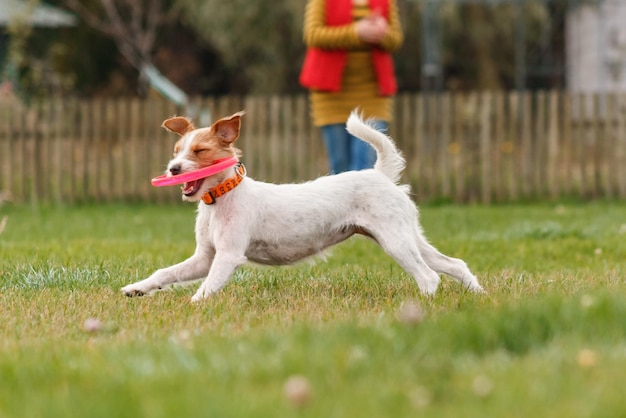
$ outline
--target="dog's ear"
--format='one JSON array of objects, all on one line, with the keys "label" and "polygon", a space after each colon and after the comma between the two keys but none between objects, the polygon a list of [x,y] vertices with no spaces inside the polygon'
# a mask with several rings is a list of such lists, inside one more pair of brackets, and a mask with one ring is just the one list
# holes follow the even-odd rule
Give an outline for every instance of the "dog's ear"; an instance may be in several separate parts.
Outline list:
[{"label": "dog's ear", "polygon": [[176,133],[182,136],[186,133],[195,129],[195,128],[190,120],[184,117],[173,117],[164,121],[161,126],[167,130],[171,132]]},{"label": "dog's ear", "polygon": [[229,144],[234,142],[239,136],[241,125],[241,118],[245,113],[244,111],[240,111],[228,117],[220,119],[214,123],[211,127],[212,130],[218,137],[223,143]]}]

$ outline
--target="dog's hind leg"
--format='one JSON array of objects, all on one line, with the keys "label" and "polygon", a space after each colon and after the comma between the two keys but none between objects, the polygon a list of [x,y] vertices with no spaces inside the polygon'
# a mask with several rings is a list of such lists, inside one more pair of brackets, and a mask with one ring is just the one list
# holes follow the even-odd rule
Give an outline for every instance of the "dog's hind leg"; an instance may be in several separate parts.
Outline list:
[{"label": "dog's hind leg", "polygon": [[445,255],[440,252],[432,245],[418,232],[416,241],[420,252],[423,258],[430,268],[441,274],[449,275],[461,283],[467,289],[474,292],[483,292],[482,288],[478,282],[476,277],[472,274],[467,265],[463,260]]},{"label": "dog's hind leg", "polygon": [[422,257],[415,243],[413,242],[398,238],[395,234],[389,234],[388,231],[373,231],[369,228],[366,235],[371,236],[383,249],[390,256],[408,273],[413,276],[416,281],[421,292],[428,295],[432,295],[436,292],[440,279],[439,275],[429,266]]}]

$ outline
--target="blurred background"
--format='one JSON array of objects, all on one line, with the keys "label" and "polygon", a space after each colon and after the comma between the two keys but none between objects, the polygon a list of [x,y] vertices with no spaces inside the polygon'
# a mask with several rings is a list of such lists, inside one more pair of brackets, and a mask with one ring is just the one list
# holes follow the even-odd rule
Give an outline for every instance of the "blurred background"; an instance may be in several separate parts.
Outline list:
[{"label": "blurred background", "polygon": [[[301,33],[305,0],[50,0],[0,0],[0,156],[0,191],[17,201],[125,199],[137,197],[140,186],[127,190],[119,183],[147,183],[149,176],[158,174],[169,156],[170,143],[162,139],[163,149],[154,145],[161,121],[174,113],[191,115],[202,124],[246,107],[249,116],[240,145],[246,152],[248,166],[265,180],[288,181],[308,179],[327,172],[318,135],[310,126],[305,91],[296,82],[305,50]],[[624,118],[626,78],[626,0],[398,0],[406,42],[395,55],[400,92],[391,131],[410,161],[406,178],[425,199],[484,202],[567,196],[592,197],[626,197],[625,172],[626,154]],[[166,196],[170,192],[147,190],[144,197]],[[104,188],[118,189],[114,194],[96,191]],[[130,160],[133,155],[146,161]]]},{"label": "blurred background", "polygon": [[[61,0],[1,0],[0,5],[0,62],[3,82],[25,97],[58,94],[93,97],[148,95],[152,66],[187,95],[268,94],[301,92],[297,79],[304,52],[302,25],[305,0],[236,0],[225,2],[214,0]],[[618,88],[626,91],[626,2],[619,0],[398,0],[407,41],[395,57],[401,91],[495,89],[537,89],[566,88],[576,91],[608,91]]]}]

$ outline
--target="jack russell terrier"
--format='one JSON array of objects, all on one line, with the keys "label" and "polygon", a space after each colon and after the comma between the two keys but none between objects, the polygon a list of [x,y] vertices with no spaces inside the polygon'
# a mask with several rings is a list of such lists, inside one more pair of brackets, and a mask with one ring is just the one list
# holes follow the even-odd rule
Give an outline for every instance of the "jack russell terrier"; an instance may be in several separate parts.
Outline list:
[{"label": "jack russell terrier", "polygon": [[174,156],[168,164],[165,178],[180,176],[215,165],[226,160],[232,160],[234,164],[214,174],[184,183],[182,189],[183,201],[200,202],[195,226],[196,246],[194,254],[183,262],[156,271],[148,278],[126,286],[121,289],[126,296],[141,296],[174,284],[204,279],[191,301],[200,301],[219,291],[228,281],[236,268],[249,261],[267,265],[287,265],[315,255],[355,234],[361,234],[374,240],[415,279],[421,292],[432,296],[438,287],[441,273],[452,276],[470,291],[483,292],[482,288],[464,261],[443,255],[426,240],[419,223],[417,207],[408,195],[409,186],[397,184],[406,163],[391,138],[375,129],[355,111],[348,118],[347,129],[351,134],[372,145],[378,154],[374,169],[347,172],[322,177],[302,184],[273,184],[256,181],[246,175],[245,167],[237,161],[241,152],[233,145],[239,136],[243,111],[219,120],[209,127],[196,129],[188,118],[176,117],[165,120],[162,127],[181,136],[174,148]]}]

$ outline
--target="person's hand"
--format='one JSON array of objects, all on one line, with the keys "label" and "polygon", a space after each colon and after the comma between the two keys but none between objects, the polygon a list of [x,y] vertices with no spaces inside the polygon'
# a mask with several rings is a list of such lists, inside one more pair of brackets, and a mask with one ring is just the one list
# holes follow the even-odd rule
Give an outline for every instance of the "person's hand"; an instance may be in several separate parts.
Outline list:
[{"label": "person's hand", "polygon": [[388,30],[388,24],[385,18],[377,12],[373,12],[372,14],[361,20],[356,23],[356,28],[357,34],[362,41],[373,44],[379,44],[382,40]]}]

